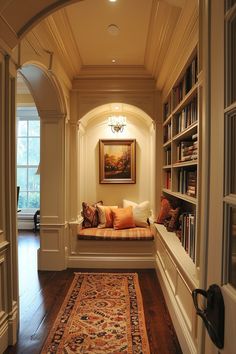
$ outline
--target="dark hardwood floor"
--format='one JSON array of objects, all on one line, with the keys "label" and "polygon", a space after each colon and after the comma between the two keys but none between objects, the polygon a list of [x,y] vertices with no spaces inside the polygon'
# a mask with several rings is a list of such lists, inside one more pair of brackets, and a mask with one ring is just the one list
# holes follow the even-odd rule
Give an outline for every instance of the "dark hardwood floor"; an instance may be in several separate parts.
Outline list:
[{"label": "dark hardwood floor", "polygon": [[147,330],[150,344],[151,354],[182,354],[181,350],[167,309],[165,303],[161,289],[154,270],[107,270],[69,269],[61,272],[49,271],[37,271],[37,250],[39,247],[39,237],[32,233],[22,231],[19,235],[19,283],[20,305],[20,324],[18,341],[16,345],[8,348],[5,354],[11,353],[36,354],[40,353],[42,346],[53,323],[72,281],[74,271],[119,272],[137,272],[139,276],[139,280],[143,299]]}]

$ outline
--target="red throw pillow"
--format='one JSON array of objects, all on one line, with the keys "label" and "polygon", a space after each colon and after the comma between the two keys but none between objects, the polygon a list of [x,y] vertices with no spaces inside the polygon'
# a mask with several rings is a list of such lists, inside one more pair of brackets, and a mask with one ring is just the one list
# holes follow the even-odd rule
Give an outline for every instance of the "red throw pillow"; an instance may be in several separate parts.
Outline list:
[{"label": "red throw pillow", "polygon": [[157,218],[157,223],[162,224],[164,223],[166,219],[170,217],[170,213],[171,207],[170,203],[168,199],[164,197],[162,197],[161,200],[161,206],[159,214]]},{"label": "red throw pillow", "polygon": [[132,208],[131,206],[130,206],[126,208],[122,208],[112,209],[113,221],[113,228],[116,229],[123,229],[135,227],[135,225]]}]

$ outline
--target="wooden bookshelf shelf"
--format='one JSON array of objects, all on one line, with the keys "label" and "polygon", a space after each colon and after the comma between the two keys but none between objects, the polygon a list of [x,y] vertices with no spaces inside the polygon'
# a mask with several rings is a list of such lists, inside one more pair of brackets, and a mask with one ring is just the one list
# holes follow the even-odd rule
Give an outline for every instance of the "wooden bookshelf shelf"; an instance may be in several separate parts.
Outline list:
[{"label": "wooden bookshelf shelf", "polygon": [[[192,340],[193,345],[183,352],[197,353],[197,349],[192,350],[196,344],[196,325],[197,321],[192,296],[192,291],[199,286],[201,243],[199,225],[199,219],[200,211],[198,205],[200,198],[199,194],[201,170],[200,166],[201,146],[201,119],[202,111],[201,106],[202,100],[201,87],[198,81],[198,49],[196,46],[188,60],[183,64],[182,69],[174,84],[163,102],[163,138],[165,142],[162,146],[163,163],[162,170],[162,194],[164,198],[163,208],[169,202],[171,210],[161,224],[155,224],[157,232],[155,237],[157,270],[168,298],[168,302],[172,308],[173,313],[179,318],[179,307],[186,306],[180,316],[182,323],[186,323],[186,336]],[[182,333],[182,328],[178,330]]]},{"label": "wooden bookshelf shelf", "polygon": [[[195,51],[186,64],[185,70],[181,73],[167,99],[163,105],[163,129],[164,139],[167,140],[163,145],[163,187],[162,192],[176,201],[175,205],[181,205],[181,211],[180,218],[178,222],[178,234],[181,240],[180,243],[175,233],[174,236],[178,242],[178,247],[182,248],[181,254],[185,256],[190,262],[198,264],[197,217],[197,205],[198,177],[199,173],[198,160],[199,149],[198,151],[199,100],[198,96],[199,90],[199,84],[197,81],[197,55]],[[191,246],[191,252],[189,248],[188,241]]]},{"label": "wooden bookshelf shelf", "polygon": [[177,198],[185,201],[194,205],[197,205],[197,198],[191,197],[185,194],[180,193],[178,192],[174,192],[169,189],[163,188],[162,190],[163,192],[168,194]]},{"label": "wooden bookshelf shelf", "polygon": [[183,108],[197,95],[198,87],[198,83],[196,83],[191,89],[184,97],[183,99],[172,112],[172,115],[174,115],[182,111]]},{"label": "wooden bookshelf shelf", "polygon": [[184,130],[176,135],[174,136],[173,137],[173,141],[178,142],[176,141],[180,141],[188,137],[191,137],[194,133],[195,132],[196,132],[198,126],[198,122],[195,122],[192,124]]},{"label": "wooden bookshelf shelf", "polygon": [[165,121],[163,123],[163,127],[167,125],[167,124],[171,122],[172,115],[173,114],[169,115]]},{"label": "wooden bookshelf shelf", "polygon": [[172,140],[171,139],[169,140],[163,144],[163,147],[167,147],[171,145]]},{"label": "wooden bookshelf shelf", "polygon": [[194,161],[179,162],[172,165],[173,168],[178,168],[192,166],[197,166],[198,164],[198,160],[192,160]]}]

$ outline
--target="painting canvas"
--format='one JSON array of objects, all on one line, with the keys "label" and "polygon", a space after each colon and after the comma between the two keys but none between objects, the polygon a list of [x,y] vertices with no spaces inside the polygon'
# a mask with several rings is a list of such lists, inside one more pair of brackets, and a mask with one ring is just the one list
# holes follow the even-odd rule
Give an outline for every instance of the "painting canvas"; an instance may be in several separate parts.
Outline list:
[{"label": "painting canvas", "polygon": [[135,168],[136,170],[135,161],[135,156],[136,148],[135,143],[137,142],[134,139],[130,140],[100,140],[99,148],[100,152],[100,183],[136,183],[136,177]]}]

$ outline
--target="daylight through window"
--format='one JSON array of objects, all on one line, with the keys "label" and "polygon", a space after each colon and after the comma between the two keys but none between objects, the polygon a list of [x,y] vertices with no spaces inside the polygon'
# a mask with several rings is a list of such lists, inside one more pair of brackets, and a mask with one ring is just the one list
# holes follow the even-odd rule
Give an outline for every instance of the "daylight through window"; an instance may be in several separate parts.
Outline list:
[{"label": "daylight through window", "polygon": [[40,178],[38,174],[36,174],[40,159],[40,121],[36,107],[18,107],[17,110],[17,185],[20,186],[20,190],[18,208],[23,209],[39,209],[40,197]]}]

